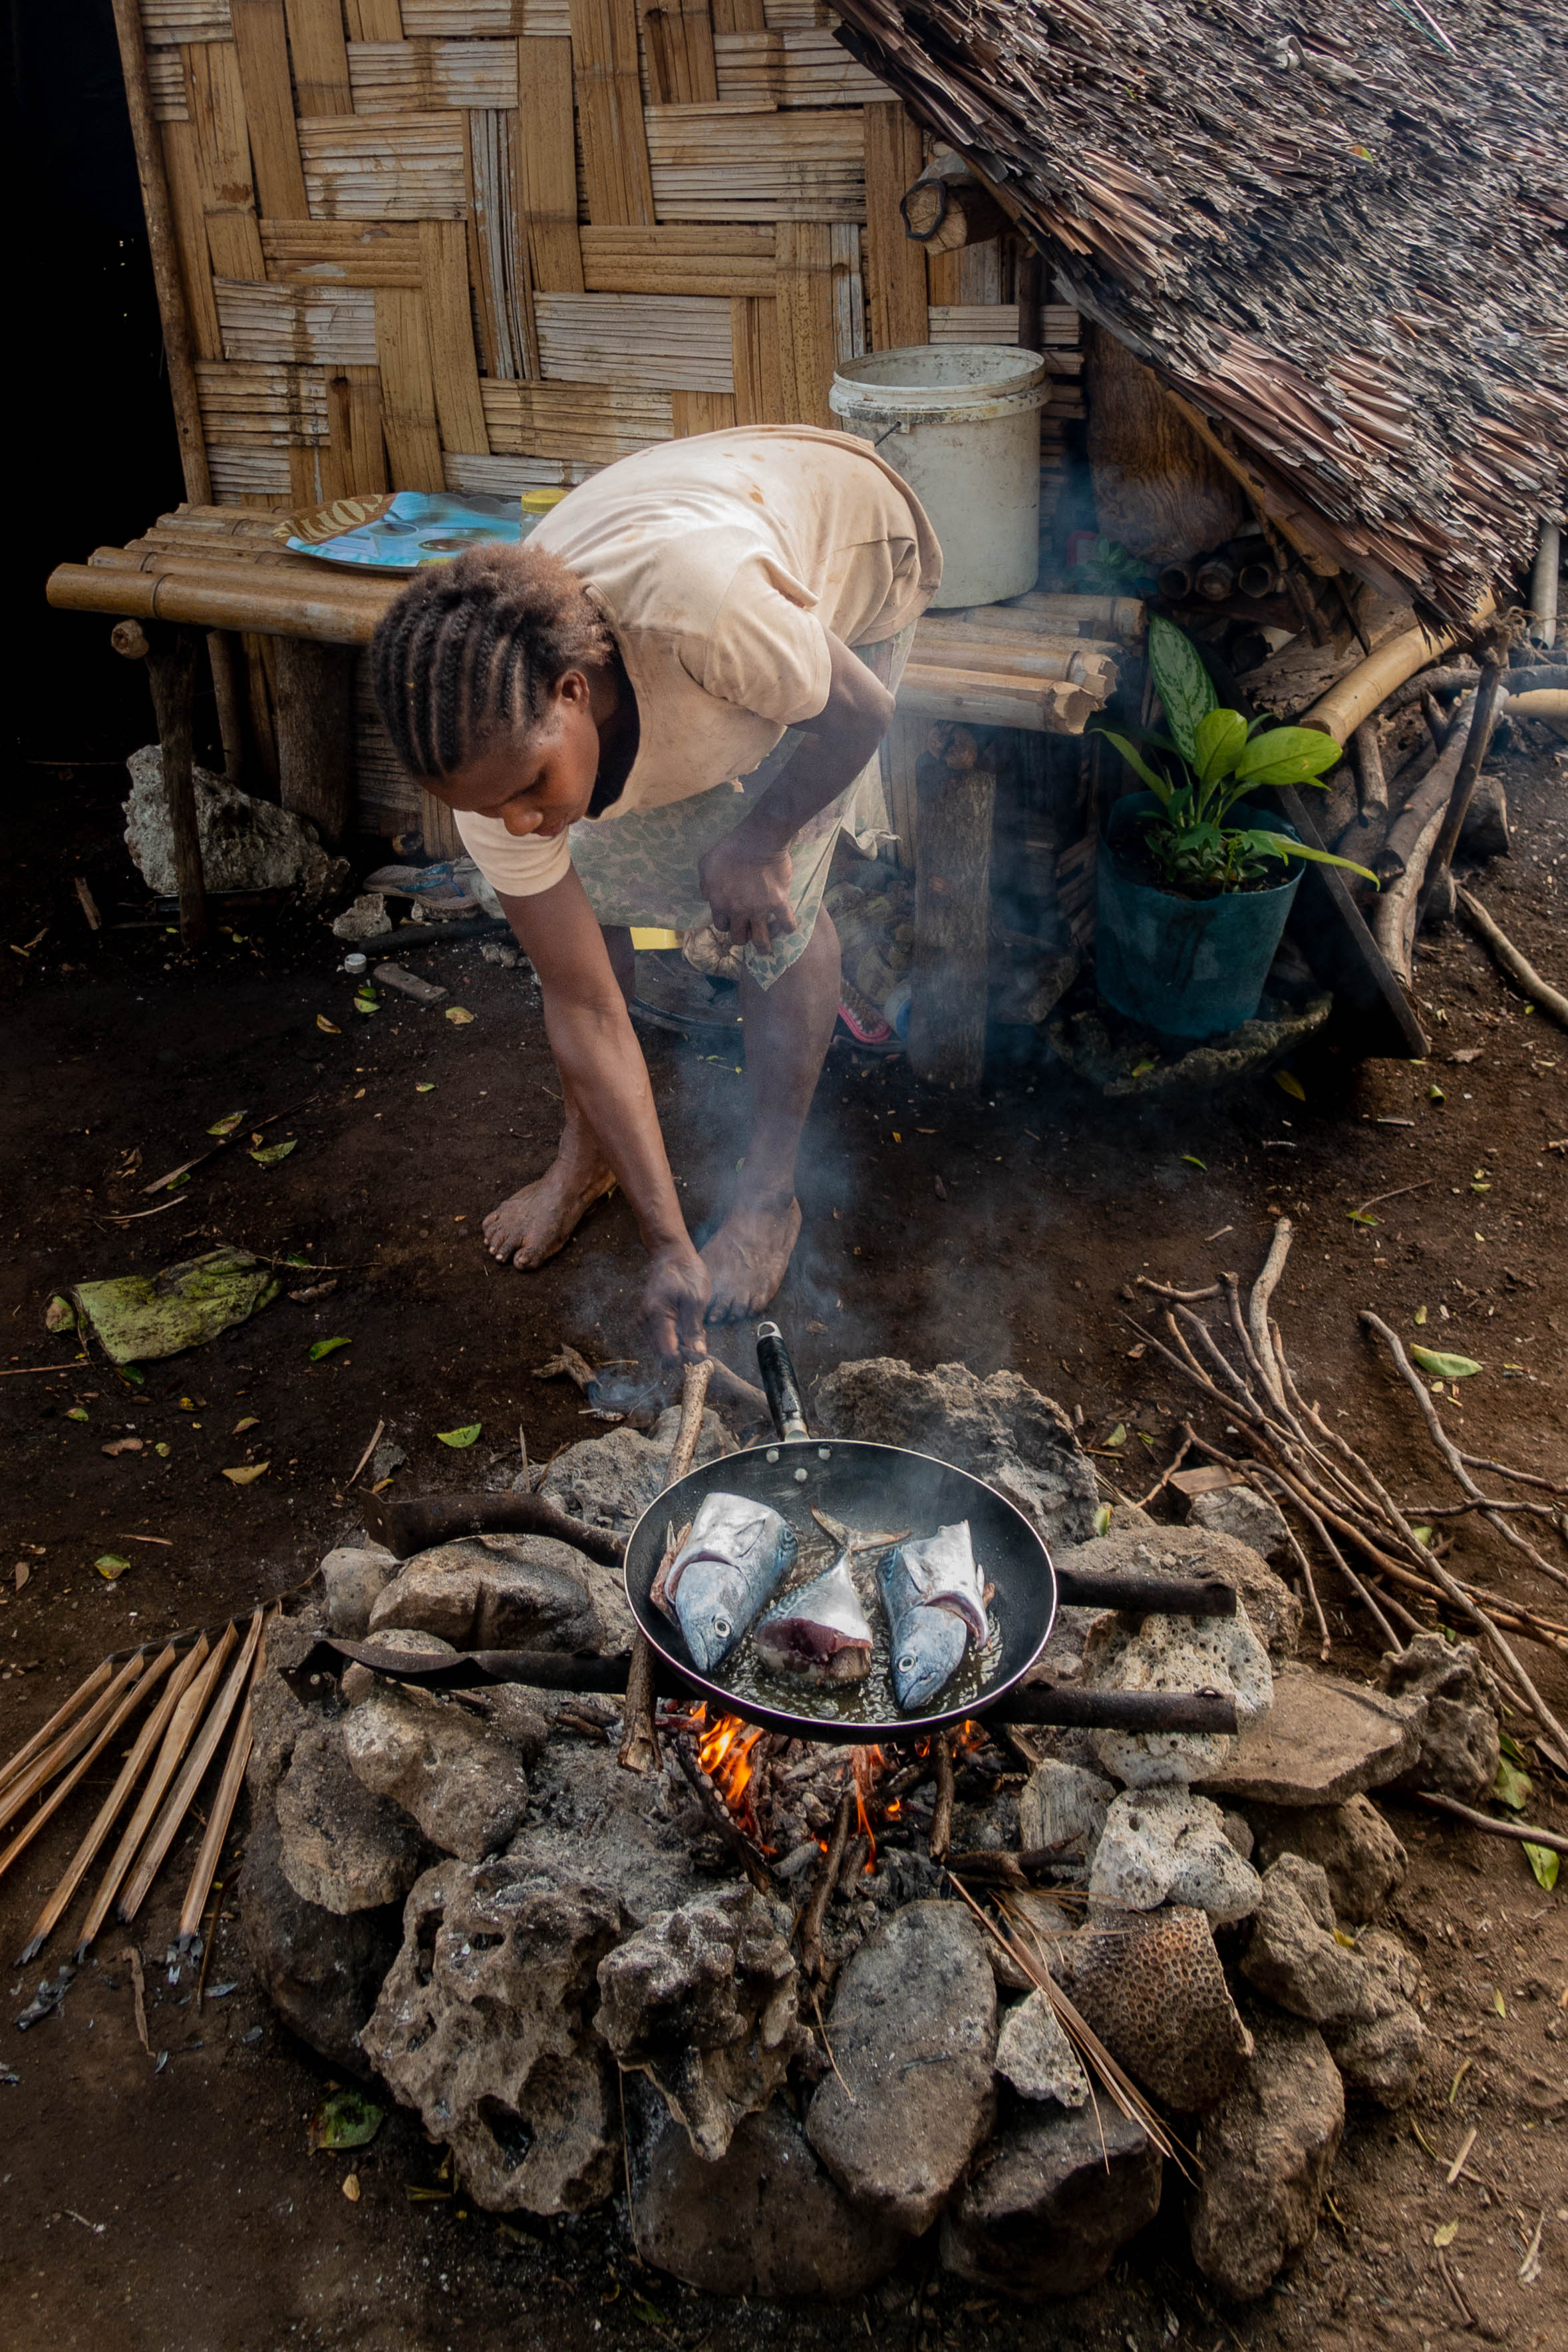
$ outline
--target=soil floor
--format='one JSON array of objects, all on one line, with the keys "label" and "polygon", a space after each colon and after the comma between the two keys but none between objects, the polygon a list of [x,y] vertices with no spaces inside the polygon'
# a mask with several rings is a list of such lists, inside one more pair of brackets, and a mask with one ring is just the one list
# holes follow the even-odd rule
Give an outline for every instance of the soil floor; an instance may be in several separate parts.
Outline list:
[{"label": "soil floor", "polygon": [[[560,1339],[598,1360],[637,1356],[638,1243],[623,1202],[601,1204],[567,1251],[531,1276],[495,1266],[479,1237],[485,1211],[549,1159],[559,1100],[532,977],[445,946],[418,963],[450,996],[428,1012],[392,996],[362,1017],[323,918],[233,916],[199,961],[155,922],[118,839],[119,776],[98,769],[49,775],[9,861],[0,1349],[6,1554],[0,1612],[0,1752],[10,1753],[107,1651],[293,1587],[360,1517],[348,1481],[377,1424],[406,1454],[394,1493],[475,1484],[595,1431],[570,1385],[531,1377]],[[0,2046],[0,2307],[14,2352],[248,2352],[300,2341],[382,2352],[549,2341],[569,2347],[873,2345],[893,2347],[1446,2346],[1469,2332],[1528,2351],[1568,2343],[1564,1899],[1539,1887],[1519,1846],[1392,1803],[1412,1864],[1391,1916],[1420,1958],[1437,2053],[1427,2091],[1405,2114],[1353,2109],[1315,2247],[1259,2305],[1218,2308],[1187,2257],[1175,2172],[1164,2212],[1093,2294],[1030,2310],[998,2305],[915,2258],[865,2302],[829,2312],[721,2305],[637,2265],[622,2211],[543,2225],[467,2208],[411,2117],[396,2113],[358,2158],[308,2153],[308,2125],[329,2071],[276,2026],[252,1984],[231,1917],[221,1917],[202,2010],[159,1967],[186,1875],[177,1853],[133,1931],[107,1930],[57,2013],[23,2037],[9,2024],[69,1942],[8,1975]],[[1299,1377],[1407,1500],[1453,1499],[1410,1396],[1360,1331],[1358,1309],[1485,1367],[1438,1410],[1465,1449],[1558,1477],[1568,1472],[1568,1037],[1527,1005],[1466,931],[1449,928],[1421,949],[1416,986],[1435,1045],[1428,1065],[1364,1065],[1318,1045],[1286,1075],[1178,1107],[1107,1108],[1039,1057],[1004,1067],[978,1102],[921,1088],[904,1065],[834,1047],[808,1131],[801,1247],[776,1308],[805,1376],[870,1353],[1015,1370],[1075,1409],[1106,1479],[1132,1496],[1153,1486],[1197,1399],[1132,1328],[1160,1329],[1140,1275],[1188,1287],[1258,1269],[1281,1212],[1297,1227],[1276,1309]],[[286,1262],[286,1294],[250,1324],[129,1384],[43,1328],[49,1295],[78,1279],[153,1269],[225,1241]],[[712,1044],[650,1033],[647,1056],[695,1230],[716,1219],[744,1143],[745,1077]],[[1568,824],[1561,765],[1512,760],[1516,852],[1478,887],[1525,954],[1563,981]],[[0,1951],[16,1953],[91,1811],[87,1786],[0,1884]],[[1454,1521],[1451,1561],[1562,1619],[1568,1599],[1471,1520]],[[1320,1564],[1335,1668],[1370,1674],[1375,1656],[1346,1589]],[[165,1205],[145,1185],[207,1148],[214,1122],[240,1110],[243,1127]],[[1568,1658],[1527,1643],[1525,1661],[1559,1713],[1568,1707]],[[137,2036],[126,1934],[145,1952],[152,2063]],[[1532,1811],[1562,1831],[1568,1789],[1540,1762]],[[107,929],[89,932],[72,885],[89,881]],[[298,1147],[270,1167],[251,1157],[251,1134]],[[477,1423],[477,1444],[454,1452],[438,1434]],[[104,1553],[131,1560],[113,1583],[94,1570]],[[719,1344],[748,1370],[738,1331]]]}]

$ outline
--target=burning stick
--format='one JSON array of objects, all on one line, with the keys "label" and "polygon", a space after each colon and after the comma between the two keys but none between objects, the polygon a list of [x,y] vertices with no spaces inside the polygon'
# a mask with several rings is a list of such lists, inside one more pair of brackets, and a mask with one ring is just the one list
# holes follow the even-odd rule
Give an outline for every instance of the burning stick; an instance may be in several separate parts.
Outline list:
[{"label": "burning stick", "polygon": [[855,1810],[855,1792],[852,1786],[845,1789],[840,1798],[827,1850],[800,1926],[801,1964],[808,1976],[821,1978],[823,1971],[821,1935],[829,1900],[837,1885]]},{"label": "burning stick", "polygon": [[[645,1636],[639,1633],[634,1642],[627,1685],[622,1735],[617,1759],[622,1766],[643,1775],[658,1766],[660,1756],[655,1717],[653,1653]],[[708,1386],[713,1373],[713,1359],[704,1358],[685,1367],[680,1423],[666,1471],[666,1486],[676,1486],[688,1474],[700,1435]]]},{"label": "burning stick", "polygon": [[697,1762],[689,1736],[684,1733],[677,1735],[674,1748],[680,1769],[720,1834],[735,1854],[749,1882],[758,1893],[770,1893],[773,1880],[765,1862],[736,1822],[716,1786]]}]

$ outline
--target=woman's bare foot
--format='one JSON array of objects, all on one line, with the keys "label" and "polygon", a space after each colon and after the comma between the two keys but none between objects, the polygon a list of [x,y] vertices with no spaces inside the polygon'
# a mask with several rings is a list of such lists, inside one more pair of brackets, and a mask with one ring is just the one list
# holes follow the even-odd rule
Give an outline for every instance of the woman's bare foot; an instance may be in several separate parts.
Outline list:
[{"label": "woman's bare foot", "polygon": [[768,1307],[783,1281],[801,1224],[801,1213],[794,1196],[774,1194],[751,1202],[737,1204],[701,1252],[711,1278],[712,1291],[706,1319],[710,1323],[742,1319]]},{"label": "woman's bare foot", "polygon": [[484,1219],[483,1231],[492,1255],[524,1270],[537,1267],[563,1247],[592,1204],[614,1188],[615,1177],[596,1152],[574,1148],[570,1137],[563,1139],[559,1154],[546,1173],[502,1202]]}]

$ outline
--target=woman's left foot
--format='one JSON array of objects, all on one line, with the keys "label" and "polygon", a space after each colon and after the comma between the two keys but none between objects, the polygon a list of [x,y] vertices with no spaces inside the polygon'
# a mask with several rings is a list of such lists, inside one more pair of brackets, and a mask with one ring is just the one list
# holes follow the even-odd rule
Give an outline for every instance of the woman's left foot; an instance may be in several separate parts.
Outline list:
[{"label": "woman's left foot", "polygon": [[792,1195],[781,1202],[776,1197],[753,1205],[737,1204],[701,1252],[711,1278],[712,1291],[706,1319],[711,1323],[743,1319],[766,1308],[783,1282],[802,1223],[800,1205]]}]

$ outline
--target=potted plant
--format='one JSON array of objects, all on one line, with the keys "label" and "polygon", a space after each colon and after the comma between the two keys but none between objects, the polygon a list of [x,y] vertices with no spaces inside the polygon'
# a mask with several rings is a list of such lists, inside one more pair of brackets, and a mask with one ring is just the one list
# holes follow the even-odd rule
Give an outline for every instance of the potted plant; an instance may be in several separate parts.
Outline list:
[{"label": "potted plant", "polygon": [[1321,782],[1342,757],[1340,746],[1321,731],[1253,719],[1219,706],[1209,677],[1189,639],[1167,620],[1150,622],[1149,659],[1168,732],[1133,730],[1144,750],[1122,733],[1103,731],[1148,788],[1111,804],[1097,865],[1097,984],[1111,1006],[1165,1034],[1198,1039],[1227,1034],[1254,1016],[1300,880],[1301,859],[1367,870],[1302,842],[1292,829],[1246,797],[1254,789]]}]

